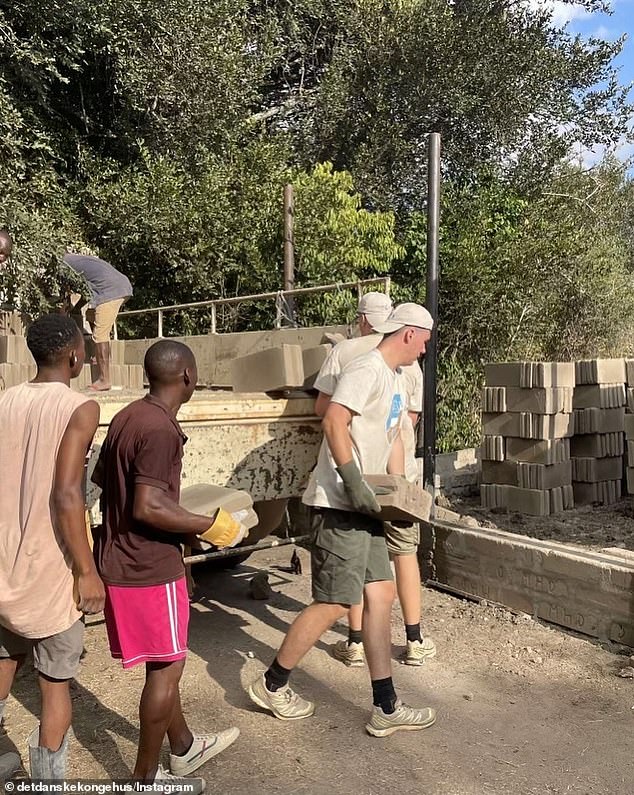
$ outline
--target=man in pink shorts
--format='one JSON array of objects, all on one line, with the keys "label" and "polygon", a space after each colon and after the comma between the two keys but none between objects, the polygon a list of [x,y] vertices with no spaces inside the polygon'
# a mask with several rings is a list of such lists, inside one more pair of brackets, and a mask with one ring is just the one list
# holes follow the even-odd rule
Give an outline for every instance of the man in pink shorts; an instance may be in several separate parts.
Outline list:
[{"label": "man in pink shorts", "polygon": [[[197,367],[192,351],[177,341],[161,340],[148,348],[144,364],[150,385],[149,395],[128,405],[112,419],[92,481],[103,488],[102,501],[103,527],[94,545],[98,569],[106,587],[105,617],[112,656],[122,660],[124,669],[145,663],[146,679],[140,702],[140,738],[133,778],[144,782],[165,781],[191,773],[234,742],[240,733],[236,727],[208,735],[193,735],[185,722],[180,703],[179,684],[186,659],[189,606],[181,544],[197,545],[197,535],[209,530],[210,518],[188,512],[179,506],[180,478],[185,437],[176,419],[177,411],[192,397],[197,381]],[[170,774],[158,764],[161,748],[166,733],[170,744]],[[199,792],[204,788],[204,781],[199,779]]]}]

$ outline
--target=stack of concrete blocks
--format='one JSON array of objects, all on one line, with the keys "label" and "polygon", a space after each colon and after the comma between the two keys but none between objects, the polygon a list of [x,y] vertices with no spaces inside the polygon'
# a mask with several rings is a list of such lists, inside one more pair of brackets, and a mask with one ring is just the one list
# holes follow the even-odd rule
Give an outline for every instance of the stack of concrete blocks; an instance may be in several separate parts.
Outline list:
[{"label": "stack of concrete blocks", "polygon": [[26,344],[25,336],[3,333],[4,325],[0,338],[0,391],[30,380],[34,377],[36,370],[35,364]]},{"label": "stack of concrete blocks", "polygon": [[626,373],[626,404],[624,454],[624,486],[628,494],[634,495],[634,359],[625,359]]},{"label": "stack of concrete blocks", "polygon": [[[36,366],[26,343],[26,327],[24,318],[17,312],[0,312],[0,391],[30,380],[36,375]],[[142,365],[128,365],[124,363],[125,350],[123,341],[112,341],[111,346],[111,380],[114,387],[127,390],[143,390],[144,372]],[[80,391],[86,389],[97,377],[96,367],[86,364],[77,378],[71,381],[71,388]]]},{"label": "stack of concrete blocks", "polygon": [[574,499],[577,505],[595,503],[608,505],[620,500],[622,487],[626,393],[626,368],[624,359],[596,359],[576,362],[576,384],[573,402],[575,421],[575,434],[571,442]]},{"label": "stack of concrete blocks", "polygon": [[573,433],[573,393],[575,381],[574,363],[514,362],[486,365],[483,397],[483,425],[481,499],[484,507],[505,509],[531,515],[546,516],[573,507],[572,468],[570,457],[570,438]]}]

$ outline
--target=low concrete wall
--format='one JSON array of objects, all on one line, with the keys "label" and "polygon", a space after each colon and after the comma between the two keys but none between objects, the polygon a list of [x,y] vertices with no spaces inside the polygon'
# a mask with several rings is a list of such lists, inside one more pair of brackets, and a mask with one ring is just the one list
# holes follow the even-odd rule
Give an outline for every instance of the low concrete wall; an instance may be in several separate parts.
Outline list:
[{"label": "low concrete wall", "polygon": [[624,557],[588,551],[555,542],[544,541],[496,530],[469,527],[437,521],[423,527],[420,551],[423,577],[459,593],[496,602],[510,608],[599,639],[634,646],[634,563]]},{"label": "low concrete wall", "polygon": [[480,452],[479,448],[467,448],[453,452],[436,455],[435,468],[435,489],[443,494],[448,495],[461,496],[479,493],[481,470]]}]

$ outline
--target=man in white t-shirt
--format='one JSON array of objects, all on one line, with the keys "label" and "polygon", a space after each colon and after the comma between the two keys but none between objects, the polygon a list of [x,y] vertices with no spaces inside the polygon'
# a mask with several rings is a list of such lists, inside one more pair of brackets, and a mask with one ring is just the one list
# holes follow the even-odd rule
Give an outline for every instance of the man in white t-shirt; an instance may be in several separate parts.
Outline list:
[{"label": "man in white t-shirt", "polygon": [[[419,666],[436,654],[435,643],[428,637],[423,637],[421,630],[421,596],[420,573],[417,554],[420,532],[418,523],[385,523],[384,528],[389,554],[394,563],[397,589],[405,626],[406,650],[402,660],[405,664]],[[384,337],[375,329],[387,320],[387,316],[381,318],[378,312],[372,319],[373,323],[360,324],[363,336],[342,341],[331,350],[320,371],[314,385],[318,392],[315,409],[318,416],[324,417],[342,371],[353,359],[376,348]],[[404,380],[407,412],[403,417],[401,433],[405,451],[405,477],[414,482],[418,476],[415,454],[415,429],[422,407],[423,378],[420,365],[416,362],[400,369]],[[348,639],[337,642],[332,649],[333,656],[348,666],[361,667],[365,662],[362,634],[363,603],[351,607],[348,617],[349,627]]]},{"label": "man in white t-shirt", "polygon": [[415,304],[404,304],[392,313],[386,335],[376,349],[354,359],[343,370],[323,421],[324,438],[316,465],[302,500],[312,508],[314,539],[311,560],[313,602],[294,620],[272,665],[248,689],[252,701],[284,721],[312,716],[315,705],[292,690],[288,683],[292,671],[325,631],[363,599],[363,639],[372,684],[373,710],[365,729],[374,736],[385,737],[399,730],[420,730],[435,723],[435,711],[429,707],[414,709],[397,699],[392,679],[390,616],[395,592],[379,506],[364,474],[404,474],[404,456],[399,429],[405,409],[405,394],[399,368],[414,363],[424,352],[434,322],[426,309]]}]

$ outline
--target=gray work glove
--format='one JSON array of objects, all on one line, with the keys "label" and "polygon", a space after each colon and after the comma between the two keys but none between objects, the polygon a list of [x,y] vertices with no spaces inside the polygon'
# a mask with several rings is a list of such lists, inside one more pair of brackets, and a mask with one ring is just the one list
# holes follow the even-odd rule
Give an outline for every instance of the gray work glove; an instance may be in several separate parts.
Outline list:
[{"label": "gray work glove", "polygon": [[379,514],[381,509],[376,499],[375,493],[368,483],[366,482],[353,459],[347,463],[336,468],[343,482],[347,494],[352,504],[355,511],[367,514]]}]

